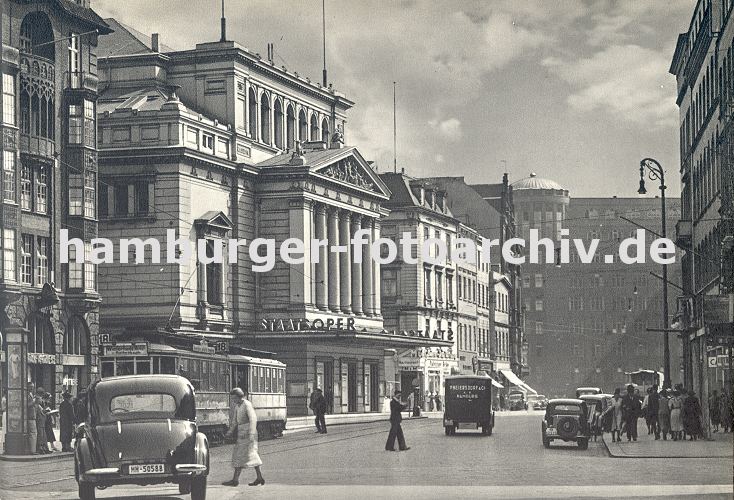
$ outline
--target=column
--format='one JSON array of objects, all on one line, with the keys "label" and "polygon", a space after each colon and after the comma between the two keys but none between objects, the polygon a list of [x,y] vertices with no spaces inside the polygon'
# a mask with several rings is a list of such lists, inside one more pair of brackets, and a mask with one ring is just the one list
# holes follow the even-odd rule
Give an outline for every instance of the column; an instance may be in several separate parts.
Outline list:
[{"label": "column", "polygon": [[[317,251],[319,258],[317,263],[315,263],[315,278],[316,304],[317,308],[321,310],[327,310],[327,289],[328,275],[327,262],[328,256],[326,247],[319,246],[317,249],[312,249],[312,251]],[[315,239],[320,240],[325,240],[327,228],[326,211],[326,207],[322,204],[317,204],[315,212]]]},{"label": "column", "polygon": [[328,302],[329,310],[336,312],[340,312],[340,277],[339,262],[340,256],[338,253],[331,251],[331,247],[339,245],[339,209],[330,209],[328,213],[328,241],[329,245],[328,254]]},{"label": "column", "polygon": [[[352,310],[354,314],[363,314],[362,277],[362,263],[352,261]],[[353,237],[361,227],[361,216],[357,214],[352,214],[351,219],[351,234]],[[365,261],[364,251],[362,257],[362,262]]]},{"label": "column", "polygon": [[347,248],[346,251],[341,253],[339,261],[340,277],[340,299],[341,311],[346,314],[352,314],[352,293],[351,272],[350,265],[352,257],[350,238],[350,225],[351,213],[347,211],[343,211],[340,215],[339,224],[339,245]]},{"label": "column", "polygon": [[370,316],[374,315],[373,300],[373,260],[371,256],[371,245],[373,241],[372,224],[372,218],[364,217],[362,220],[362,228],[369,231],[367,238],[367,243],[363,249],[362,277],[363,307],[364,314]]},{"label": "column", "polygon": [[[373,313],[377,316],[381,316],[381,268],[379,263],[374,259],[372,263],[373,268],[372,277],[372,288],[374,293],[373,298]],[[373,219],[372,236],[372,242],[377,241],[380,237],[380,223],[378,219]]]}]

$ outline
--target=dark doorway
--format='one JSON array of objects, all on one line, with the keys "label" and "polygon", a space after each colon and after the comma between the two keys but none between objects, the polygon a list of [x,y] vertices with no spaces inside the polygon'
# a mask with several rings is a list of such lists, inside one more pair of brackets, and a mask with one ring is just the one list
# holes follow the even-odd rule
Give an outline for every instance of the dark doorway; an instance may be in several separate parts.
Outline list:
[{"label": "dark doorway", "polygon": [[370,389],[370,399],[369,397],[370,407],[371,411],[376,412],[381,411],[380,404],[380,393],[379,395],[380,387],[379,366],[377,363],[373,363],[369,365],[370,367],[370,379],[369,383]]},{"label": "dark doorway", "polygon": [[348,405],[347,412],[357,412],[357,362],[348,362],[348,378],[347,382],[348,386]]}]

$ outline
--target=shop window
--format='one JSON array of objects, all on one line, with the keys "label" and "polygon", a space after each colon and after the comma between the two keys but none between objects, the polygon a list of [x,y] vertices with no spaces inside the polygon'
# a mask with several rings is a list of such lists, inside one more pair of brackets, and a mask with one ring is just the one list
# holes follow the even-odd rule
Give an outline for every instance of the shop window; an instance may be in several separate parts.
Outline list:
[{"label": "shop window", "polygon": [[64,333],[63,342],[63,353],[65,354],[82,355],[88,353],[88,332],[82,319],[78,317],[72,317],[69,322]]}]

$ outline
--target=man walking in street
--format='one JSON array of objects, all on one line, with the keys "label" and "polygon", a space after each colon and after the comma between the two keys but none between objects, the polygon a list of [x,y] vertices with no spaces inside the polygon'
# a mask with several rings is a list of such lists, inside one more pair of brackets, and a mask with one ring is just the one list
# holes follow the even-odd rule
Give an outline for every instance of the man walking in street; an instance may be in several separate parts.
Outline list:
[{"label": "man walking in street", "polygon": [[327,410],[327,404],[326,399],[321,389],[317,388],[314,393],[316,395],[313,399],[313,410],[315,415],[315,419],[317,430],[316,432],[326,434],[327,430],[325,420],[325,414]]},{"label": "man walking in street", "polygon": [[622,400],[622,407],[623,417],[627,434],[628,441],[637,441],[637,420],[641,411],[641,403],[639,399],[635,394],[633,385],[627,385],[627,393]]},{"label": "man walking in street", "polygon": [[653,385],[650,390],[648,397],[647,411],[648,421],[651,431],[654,433],[656,441],[660,439],[660,429],[658,417],[660,398],[657,385]]},{"label": "man walking in street", "polygon": [[401,425],[402,417],[401,413],[407,406],[400,401],[401,394],[401,390],[396,390],[390,404],[391,413],[390,418],[391,427],[385,447],[386,451],[395,451],[395,439],[397,438],[400,451],[405,451],[410,449],[406,445]]}]

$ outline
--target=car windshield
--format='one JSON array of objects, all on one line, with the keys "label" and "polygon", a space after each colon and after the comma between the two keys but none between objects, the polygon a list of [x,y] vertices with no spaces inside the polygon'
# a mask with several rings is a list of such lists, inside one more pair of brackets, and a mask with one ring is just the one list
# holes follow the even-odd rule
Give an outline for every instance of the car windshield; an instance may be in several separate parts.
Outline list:
[{"label": "car windshield", "polygon": [[143,394],[126,394],[113,397],[110,401],[109,411],[112,417],[123,415],[142,413],[165,417],[173,417],[176,411],[176,403],[175,399],[172,395],[163,393],[145,393]]}]

